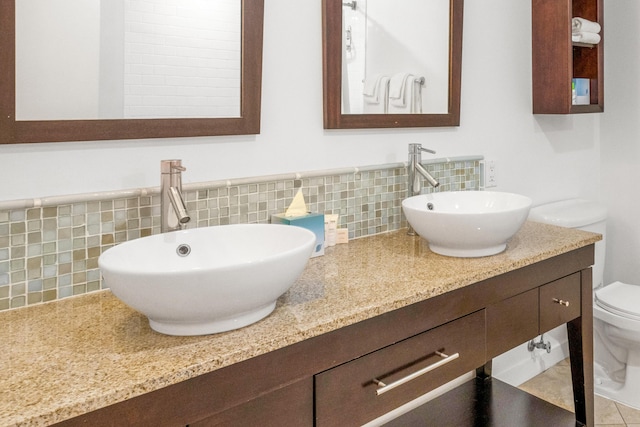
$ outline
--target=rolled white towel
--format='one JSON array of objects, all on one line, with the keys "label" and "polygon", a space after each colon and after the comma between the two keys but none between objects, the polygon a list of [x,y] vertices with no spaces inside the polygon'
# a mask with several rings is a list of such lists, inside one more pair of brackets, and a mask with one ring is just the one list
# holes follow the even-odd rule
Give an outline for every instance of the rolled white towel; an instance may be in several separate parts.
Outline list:
[{"label": "rolled white towel", "polygon": [[599,34],[587,32],[582,32],[578,33],[572,33],[572,42],[578,42],[588,44],[593,44],[593,45],[597,44],[601,41],[601,37]]},{"label": "rolled white towel", "polygon": [[572,32],[575,33],[587,32],[588,33],[594,33],[598,34],[601,30],[601,27],[599,23],[595,22],[579,17],[574,17],[572,20]]}]

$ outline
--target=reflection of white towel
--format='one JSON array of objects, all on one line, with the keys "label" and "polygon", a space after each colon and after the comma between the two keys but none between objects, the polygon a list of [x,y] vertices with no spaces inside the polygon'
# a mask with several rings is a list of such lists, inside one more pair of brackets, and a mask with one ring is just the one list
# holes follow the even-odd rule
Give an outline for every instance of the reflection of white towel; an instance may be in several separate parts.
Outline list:
[{"label": "reflection of white towel", "polygon": [[403,108],[409,103],[411,102],[411,92],[411,85],[414,78],[413,75],[406,73],[398,73],[391,77],[389,91],[390,105]]},{"label": "reflection of white towel", "polygon": [[375,96],[377,89],[378,83],[382,75],[381,74],[377,74],[377,75],[366,77],[364,83],[363,94],[369,96]]},{"label": "reflection of white towel", "polygon": [[601,37],[599,34],[587,32],[582,32],[578,33],[572,33],[572,42],[578,42],[588,44],[597,44],[601,41]]},{"label": "reflection of white towel", "polygon": [[363,91],[363,95],[366,102],[372,103],[376,104],[380,102],[380,93],[379,88],[381,80],[383,76],[382,74],[378,74],[373,76],[365,78]]},{"label": "reflection of white towel", "polygon": [[382,75],[378,81],[376,87],[375,91],[376,95],[375,97],[363,94],[364,101],[364,113],[375,114],[383,114],[387,112],[387,106],[389,82],[389,77]]},{"label": "reflection of white towel", "polygon": [[599,23],[587,20],[579,17],[572,18],[572,31],[574,34],[583,32],[590,33],[598,33],[601,31],[601,27]]},{"label": "reflection of white towel", "polygon": [[403,94],[403,98],[394,100],[390,98],[389,101],[389,107],[388,112],[391,114],[402,114],[417,113],[421,111],[421,106],[417,105],[421,102],[421,86],[417,83],[415,78],[413,75],[409,75],[405,81]]}]

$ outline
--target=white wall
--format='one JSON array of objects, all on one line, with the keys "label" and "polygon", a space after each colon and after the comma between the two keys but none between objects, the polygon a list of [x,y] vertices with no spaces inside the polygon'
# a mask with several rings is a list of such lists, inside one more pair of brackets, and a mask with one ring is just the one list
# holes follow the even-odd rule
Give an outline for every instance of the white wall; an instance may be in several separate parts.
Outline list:
[{"label": "white wall", "polygon": [[616,0],[606,2],[605,19],[606,48],[605,53],[605,112],[602,118],[602,199],[609,207],[609,218],[607,226],[607,261],[605,269],[605,284],[618,280],[640,285],[640,226],[638,222],[640,215],[640,199],[637,186],[640,181],[640,80],[640,4],[637,0]]},{"label": "white wall", "polygon": [[[212,137],[156,140],[0,145],[0,157],[3,161],[0,170],[0,200],[155,186],[159,185],[159,161],[168,158],[181,158],[188,169],[184,176],[185,182],[192,182],[289,172],[406,161],[408,143],[419,142],[445,156],[481,154],[498,162],[498,190],[519,192],[533,197],[536,203],[572,196],[598,197],[600,129],[600,115],[594,114],[565,117],[532,116],[531,111],[531,69],[530,2],[507,0],[466,0],[463,49],[461,126],[457,128],[325,131],[322,127],[322,78],[321,1],[295,6],[288,0],[267,0],[265,7],[262,130],[259,136]],[[607,104],[613,95],[608,92]]]}]

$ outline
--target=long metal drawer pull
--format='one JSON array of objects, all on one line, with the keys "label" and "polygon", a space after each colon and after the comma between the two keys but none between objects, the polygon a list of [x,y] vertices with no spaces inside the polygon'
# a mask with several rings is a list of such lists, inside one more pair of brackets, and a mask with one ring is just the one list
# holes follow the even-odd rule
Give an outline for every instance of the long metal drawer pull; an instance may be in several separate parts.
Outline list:
[{"label": "long metal drawer pull", "polygon": [[552,298],[553,302],[554,302],[561,305],[568,307],[570,303],[567,301],[560,299],[556,298]]},{"label": "long metal drawer pull", "polygon": [[444,365],[458,358],[459,357],[459,353],[448,355],[438,351],[434,353],[443,358],[443,359],[409,375],[389,384],[386,384],[376,378],[372,379],[374,383],[380,386],[376,391],[376,395],[380,395],[412,380]]}]

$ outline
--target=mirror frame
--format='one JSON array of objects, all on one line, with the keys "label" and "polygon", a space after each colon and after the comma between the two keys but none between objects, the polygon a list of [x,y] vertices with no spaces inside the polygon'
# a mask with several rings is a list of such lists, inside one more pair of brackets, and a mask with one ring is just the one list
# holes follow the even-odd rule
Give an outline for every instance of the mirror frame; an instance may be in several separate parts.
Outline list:
[{"label": "mirror frame", "polygon": [[241,105],[240,118],[188,118],[166,119],[50,120],[20,121],[15,118],[15,2],[20,0],[1,0],[0,5],[0,93],[0,144],[46,142],[135,139],[260,134],[261,97],[264,11],[264,0],[242,0],[241,95]]},{"label": "mirror frame", "polygon": [[342,107],[342,0],[323,0],[323,41],[324,129],[331,129],[372,128],[427,127],[460,126],[461,73],[462,53],[463,0],[450,0],[449,69],[449,88],[448,113],[436,114],[342,114]]}]

